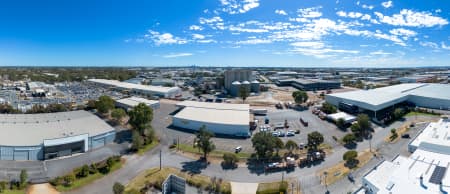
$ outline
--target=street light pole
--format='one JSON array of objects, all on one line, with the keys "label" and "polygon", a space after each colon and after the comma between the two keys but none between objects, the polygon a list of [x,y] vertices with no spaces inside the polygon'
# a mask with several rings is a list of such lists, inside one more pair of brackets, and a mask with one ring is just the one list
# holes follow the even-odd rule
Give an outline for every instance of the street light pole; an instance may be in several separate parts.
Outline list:
[{"label": "street light pole", "polygon": [[328,173],[326,170],[324,173],[323,171],[324,177],[324,182],[326,190],[326,193],[329,193],[327,185],[326,180]]},{"label": "street light pole", "polygon": [[160,148],[159,154],[160,162],[159,168],[161,171],[162,167],[162,151]]}]

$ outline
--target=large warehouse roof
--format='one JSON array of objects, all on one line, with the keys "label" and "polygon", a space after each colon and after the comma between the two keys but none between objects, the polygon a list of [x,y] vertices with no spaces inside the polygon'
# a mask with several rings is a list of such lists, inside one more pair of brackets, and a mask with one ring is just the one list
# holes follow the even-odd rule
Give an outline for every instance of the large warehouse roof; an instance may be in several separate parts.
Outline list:
[{"label": "large warehouse roof", "polygon": [[214,123],[232,125],[249,125],[250,116],[249,111],[249,104],[239,104],[217,103],[200,102],[192,101],[184,101],[177,104],[177,106],[184,107],[184,109],[177,113],[174,117],[179,119],[192,120],[208,123]]},{"label": "large warehouse roof", "polygon": [[70,112],[34,114],[0,114],[0,145],[9,146],[33,146],[42,144],[44,139],[53,139],[84,134],[89,134],[89,136],[93,136],[105,133],[114,130],[111,126],[93,114],[86,111],[72,111]]},{"label": "large warehouse roof", "polygon": [[166,93],[173,92],[180,89],[177,87],[171,87],[155,86],[138,84],[123,82],[117,81],[117,80],[97,79],[90,79],[87,81],[89,81],[106,85],[108,85],[121,88],[132,89],[140,90],[145,91],[149,91],[162,93]]},{"label": "large warehouse roof", "polygon": [[117,102],[126,105],[130,107],[134,107],[138,105],[140,103],[144,103],[149,106],[160,103],[158,102],[160,101],[153,100],[149,100],[144,98],[136,97],[132,96],[132,97],[122,99],[115,101]]},{"label": "large warehouse roof", "polygon": [[411,96],[429,97],[429,98],[450,100],[450,85],[442,84],[418,84],[414,83],[412,84],[402,84],[391,86],[368,90],[362,90],[339,93],[332,94],[328,94],[327,96],[340,98],[350,101],[354,104],[358,106],[378,110],[397,103],[407,100]]}]

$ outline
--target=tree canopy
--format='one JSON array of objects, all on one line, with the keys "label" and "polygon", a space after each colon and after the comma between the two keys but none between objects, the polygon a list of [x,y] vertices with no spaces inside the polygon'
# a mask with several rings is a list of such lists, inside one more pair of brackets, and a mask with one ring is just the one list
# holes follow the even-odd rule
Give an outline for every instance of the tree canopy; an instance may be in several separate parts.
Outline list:
[{"label": "tree canopy", "polygon": [[152,108],[151,108],[144,103],[140,103],[128,112],[130,118],[129,123],[133,128],[138,130],[141,134],[144,134],[145,129],[149,127],[150,127],[151,122],[153,119],[153,112]]},{"label": "tree canopy", "polygon": [[195,146],[199,148],[203,153],[203,156],[205,160],[207,159],[207,155],[214,150],[215,150],[215,146],[211,139],[214,135],[214,134],[207,130],[206,127],[207,126],[202,125],[204,126],[200,127],[199,131],[196,135],[196,137],[194,141],[195,142]]},{"label": "tree canopy", "polygon": [[100,113],[105,114],[107,113],[114,108],[115,104],[114,100],[111,97],[107,96],[100,96],[98,100],[97,102],[96,100],[95,106]]},{"label": "tree canopy", "polygon": [[308,96],[306,92],[302,90],[297,90],[299,91],[295,91],[292,93],[292,97],[293,97],[295,102],[298,104],[300,104],[306,102],[308,100]]},{"label": "tree canopy", "polygon": [[239,95],[240,98],[245,102],[245,101],[249,95],[250,92],[247,87],[243,86],[240,86],[238,95]]},{"label": "tree canopy", "polygon": [[333,105],[327,102],[326,102],[322,104],[321,111],[327,114],[332,114],[337,112],[337,108]]},{"label": "tree canopy", "polygon": [[317,131],[316,131],[309,133],[307,136],[308,146],[313,147],[315,149],[317,149],[317,145],[318,146],[324,142],[324,138],[322,134]]},{"label": "tree canopy", "polygon": [[284,146],[279,143],[283,144],[280,138],[272,136],[271,134],[264,132],[259,132],[261,133],[256,133],[251,140],[252,142],[253,148],[255,149],[258,159],[267,159],[271,157],[272,157],[274,151],[282,148]]}]

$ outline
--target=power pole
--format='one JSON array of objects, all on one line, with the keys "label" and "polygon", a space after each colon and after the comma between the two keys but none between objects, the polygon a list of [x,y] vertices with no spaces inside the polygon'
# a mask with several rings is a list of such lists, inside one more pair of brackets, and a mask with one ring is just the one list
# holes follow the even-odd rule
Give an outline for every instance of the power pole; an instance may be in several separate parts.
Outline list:
[{"label": "power pole", "polygon": [[162,167],[162,150],[159,151],[160,163],[159,168],[161,171]]}]

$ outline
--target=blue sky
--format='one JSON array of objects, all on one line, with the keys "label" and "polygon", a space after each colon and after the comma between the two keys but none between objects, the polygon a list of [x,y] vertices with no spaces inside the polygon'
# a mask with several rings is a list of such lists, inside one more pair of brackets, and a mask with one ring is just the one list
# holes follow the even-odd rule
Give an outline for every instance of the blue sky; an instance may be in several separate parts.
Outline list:
[{"label": "blue sky", "polygon": [[342,0],[193,0],[137,0],[133,1],[87,0],[68,1],[54,0],[27,1],[23,0],[0,1],[0,65],[81,66],[167,66],[190,65],[219,66],[275,66],[298,67],[398,67],[425,66],[450,66],[450,1],[443,0],[391,1],[362,0],[358,1]]}]

